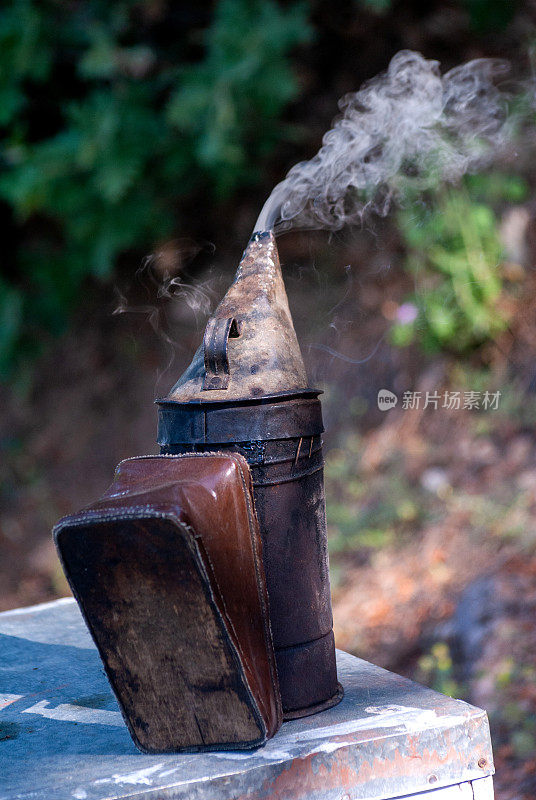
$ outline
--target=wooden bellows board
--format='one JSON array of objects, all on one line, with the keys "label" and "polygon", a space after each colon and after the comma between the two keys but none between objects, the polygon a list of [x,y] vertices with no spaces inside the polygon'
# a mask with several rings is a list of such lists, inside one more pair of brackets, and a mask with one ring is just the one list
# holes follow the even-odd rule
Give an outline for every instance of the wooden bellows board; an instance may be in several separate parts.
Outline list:
[{"label": "wooden bellows board", "polygon": [[269,623],[268,600],[262,562],[262,545],[252,499],[251,479],[247,462],[240,455],[219,453],[182,456],[149,456],[125,460],[117,468],[113,483],[101,499],[79,513],[62,519],[54,529],[54,538],[66,575],[103,661],[109,679],[134,742],[143,752],[174,752],[257,747],[273,735],[281,725],[282,712]]}]

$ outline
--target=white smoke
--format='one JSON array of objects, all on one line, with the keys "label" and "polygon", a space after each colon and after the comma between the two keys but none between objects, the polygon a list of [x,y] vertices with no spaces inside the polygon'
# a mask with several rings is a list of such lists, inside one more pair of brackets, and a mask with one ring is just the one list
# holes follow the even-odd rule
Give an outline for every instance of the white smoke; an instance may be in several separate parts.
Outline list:
[{"label": "white smoke", "polygon": [[400,52],[392,59],[386,72],[366,83],[359,91],[347,95],[338,102],[341,113],[324,137],[321,149],[310,161],[298,163],[274,189],[260,214],[255,230],[273,229],[277,232],[292,227],[336,230],[349,223],[360,222],[368,210],[385,215],[393,199],[412,189],[423,191],[441,181],[456,182],[464,173],[477,171],[490,163],[512,140],[515,120],[508,110],[510,95],[497,87],[493,81],[509,70],[506,62],[488,59],[478,59],[455,68],[441,76],[438,62],[425,59],[420,53],[405,50]]}]

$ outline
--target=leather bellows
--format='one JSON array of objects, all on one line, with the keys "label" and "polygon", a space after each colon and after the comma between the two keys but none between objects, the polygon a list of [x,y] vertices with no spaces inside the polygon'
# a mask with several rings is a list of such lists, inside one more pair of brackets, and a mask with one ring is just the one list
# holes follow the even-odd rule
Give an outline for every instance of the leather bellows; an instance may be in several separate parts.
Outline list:
[{"label": "leather bellows", "polygon": [[208,453],[185,456],[144,456],[120,462],[110,489],[95,503],[76,514],[63,518],[54,529],[54,537],[64,570],[103,661],[109,679],[134,742],[144,753],[256,748],[276,733],[282,722],[282,709],[269,620],[268,598],[262,558],[262,544],[253,503],[251,479],[247,462],[238,454]]}]

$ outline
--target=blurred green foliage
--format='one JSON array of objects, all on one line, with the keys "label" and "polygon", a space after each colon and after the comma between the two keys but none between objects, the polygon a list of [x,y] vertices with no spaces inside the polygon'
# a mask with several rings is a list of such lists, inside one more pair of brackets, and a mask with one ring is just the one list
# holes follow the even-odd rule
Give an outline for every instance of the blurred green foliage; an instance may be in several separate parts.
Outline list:
[{"label": "blurred green foliage", "polygon": [[520,202],[526,195],[526,187],[523,181],[514,176],[492,175],[469,178],[463,187],[438,190],[428,204],[418,198],[407,203],[397,216],[407,253],[405,267],[415,278],[416,292],[407,302],[416,312],[395,322],[391,332],[392,341],[399,346],[405,346],[417,338],[426,350],[435,351],[444,349],[461,354],[494,337],[507,326],[508,310],[504,303],[505,283],[502,271],[502,248],[494,206],[499,202]]},{"label": "blurred green foliage", "polygon": [[[465,10],[469,17],[469,22],[474,31],[483,32],[503,29],[511,22],[519,5],[515,0],[506,1],[502,0],[461,0],[460,4]],[[374,14],[386,14],[394,5],[394,0],[355,0],[356,4],[365,11],[370,11]]]},{"label": "blurred green foliage", "polygon": [[185,138],[195,164],[210,175],[212,188],[219,194],[228,194],[239,185],[259,178],[259,159],[268,154],[281,136],[282,130],[279,115],[283,106],[296,96],[298,86],[286,56],[293,46],[308,39],[307,8],[303,3],[291,5],[285,11],[271,0],[249,3],[239,0],[219,0],[213,24],[206,33],[206,56],[204,62],[182,69],[180,84],[172,94],[167,109],[168,119]]},{"label": "blurred green foliage", "polygon": [[401,468],[397,452],[392,453],[390,462],[380,474],[372,475],[362,467],[363,442],[358,434],[348,433],[341,438],[340,447],[328,451],[326,457],[325,474],[330,550],[334,568],[349,553],[358,553],[364,559],[382,548],[407,541],[412,532],[421,524],[427,513],[426,499],[421,489],[408,481]]},{"label": "blurred green foliage", "polygon": [[460,699],[465,696],[467,690],[455,679],[453,660],[448,643],[439,641],[433,644],[428,652],[421,656],[418,662],[417,679],[426,685],[443,694]]},{"label": "blurred green foliage", "polygon": [[[291,59],[292,49],[312,39],[312,22],[319,7],[310,0],[215,0],[211,4],[161,3],[154,0],[80,0],[67,8],[54,0],[7,0],[0,9],[0,215],[8,232],[0,265],[0,379],[10,374],[23,358],[36,352],[49,335],[62,330],[87,278],[108,279],[122,254],[134,259],[180,228],[183,208],[204,206],[209,211],[242,188],[259,182],[268,157],[282,139],[296,139],[300,133],[282,120],[282,112],[299,90]],[[438,291],[428,290],[420,299],[431,306],[426,313],[426,341],[440,347],[459,339],[464,347],[503,324],[492,313],[500,279],[490,267],[498,246],[490,210],[446,195],[438,214],[416,211],[401,222],[411,254],[407,264],[415,266],[436,235],[441,239],[425,267],[443,276],[442,286],[459,295],[457,302],[441,307]],[[492,0],[459,0],[473,28],[505,27],[517,6]],[[392,14],[396,26],[397,5],[391,0],[355,0],[355,14]],[[485,278],[480,292],[463,292],[463,280],[479,274]],[[402,345],[422,324],[422,315],[415,328],[401,326],[393,332],[394,339]],[[459,264],[470,250],[472,261],[464,273]],[[475,313],[475,329],[468,329],[469,315]],[[465,233],[455,230],[461,215]],[[316,76],[326,87],[331,78]],[[312,75],[308,63],[303,74]]]},{"label": "blurred green foliage", "polygon": [[468,11],[471,25],[474,30],[482,32],[504,29],[511,22],[519,5],[518,0],[488,0],[463,0],[463,4]]},{"label": "blurred green foliage", "polygon": [[500,743],[506,742],[514,757],[522,762],[533,758],[536,747],[536,718],[530,707],[530,699],[533,694],[536,677],[536,670],[532,662],[532,654],[526,646],[521,648],[515,642],[509,642],[512,652],[516,652],[516,658],[509,656],[499,662],[490,677],[493,681],[493,706],[490,710],[490,721],[493,727],[494,741]]},{"label": "blurred green foliage", "polygon": [[[468,14],[470,24],[474,31],[484,32],[503,29],[511,22],[520,3],[515,0],[479,0],[461,0],[460,4]],[[393,8],[395,0],[355,0],[356,4],[364,10],[378,15],[385,14]]]},{"label": "blurred green foliage", "polygon": [[13,243],[14,264],[6,257],[0,271],[0,377],[10,373],[20,355],[33,352],[46,333],[61,330],[87,276],[108,277],[121,253],[137,249],[145,251],[177,227],[181,203],[194,195],[221,198],[257,179],[265,157],[286,132],[278,119],[283,108],[298,91],[289,56],[292,48],[310,37],[307,5],[297,2],[281,5],[275,0],[218,0],[213,9],[198,12],[169,9],[152,2],[84,0],[66,9],[54,1],[12,0],[0,10],[0,199],[21,240]]}]

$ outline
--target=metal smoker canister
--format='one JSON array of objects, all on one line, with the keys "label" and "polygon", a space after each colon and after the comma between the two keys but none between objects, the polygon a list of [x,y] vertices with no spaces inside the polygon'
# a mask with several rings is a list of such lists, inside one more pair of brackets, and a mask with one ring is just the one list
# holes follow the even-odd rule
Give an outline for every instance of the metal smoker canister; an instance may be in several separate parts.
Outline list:
[{"label": "metal smoker canister", "polygon": [[270,603],[270,618],[284,714],[287,719],[311,714],[336,704],[343,695],[337,679],[329,581],[321,435],[323,430],[319,392],[308,388],[306,374],[288,306],[274,235],[270,232],[255,233],[242,257],[234,282],[207,324],[203,341],[190,366],[165,399],[159,400],[158,440],[162,453],[174,454],[190,452],[231,450],[244,454],[252,471],[256,509],[263,541],[263,557]]}]

